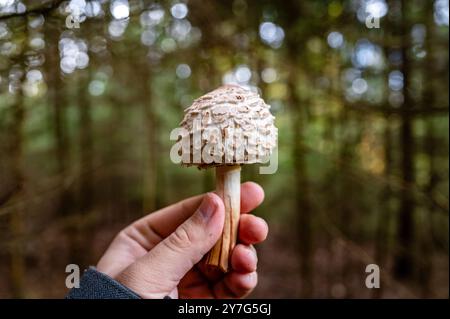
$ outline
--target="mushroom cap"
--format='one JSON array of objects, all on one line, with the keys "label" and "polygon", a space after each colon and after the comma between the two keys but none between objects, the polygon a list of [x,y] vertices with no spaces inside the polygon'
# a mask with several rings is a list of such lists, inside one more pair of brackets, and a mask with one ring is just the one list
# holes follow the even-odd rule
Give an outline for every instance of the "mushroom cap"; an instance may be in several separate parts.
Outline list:
[{"label": "mushroom cap", "polygon": [[[191,106],[185,109],[185,117],[179,125],[185,129],[189,136],[191,156],[189,162],[184,161],[183,164],[188,166],[196,165],[202,168],[216,166],[266,162],[277,143],[277,129],[274,124],[275,117],[270,113],[270,106],[256,93],[236,85],[224,85],[196,99]],[[201,156],[200,161],[193,156],[196,151],[200,154],[212,154],[213,160]]]}]

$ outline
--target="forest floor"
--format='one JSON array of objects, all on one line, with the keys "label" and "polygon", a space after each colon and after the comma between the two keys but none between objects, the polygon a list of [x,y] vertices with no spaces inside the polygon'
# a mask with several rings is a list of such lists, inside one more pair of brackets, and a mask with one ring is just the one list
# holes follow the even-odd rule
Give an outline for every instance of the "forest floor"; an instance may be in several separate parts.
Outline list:
[{"label": "forest floor", "polygon": [[[365,277],[366,279],[364,256],[358,256],[360,252],[353,254],[342,240],[334,239],[327,245],[316,243],[311,257],[310,290],[304,290],[308,285],[303,281],[299,265],[300,261],[298,249],[291,238],[295,238],[295,231],[274,223],[270,223],[270,233],[266,242],[258,246],[259,256],[259,284],[250,297],[257,298],[300,298],[304,297],[315,298],[416,298],[424,296],[422,289],[413,282],[402,283],[390,278],[388,270],[381,269],[381,290],[365,288]],[[49,227],[39,235],[39,240],[33,240],[27,248],[25,288],[25,298],[63,298],[67,292],[65,285],[65,268],[70,257],[68,248],[70,236],[60,227]],[[115,235],[124,226],[120,224],[110,225],[99,225],[90,230],[90,234],[79,238],[77,245],[82,249],[86,265],[94,265]],[[433,257],[433,267],[428,297],[448,298],[449,279],[448,256],[444,254]],[[8,273],[7,254],[0,253],[0,298],[12,298]],[[370,247],[363,247],[362,251],[370,252]]]}]

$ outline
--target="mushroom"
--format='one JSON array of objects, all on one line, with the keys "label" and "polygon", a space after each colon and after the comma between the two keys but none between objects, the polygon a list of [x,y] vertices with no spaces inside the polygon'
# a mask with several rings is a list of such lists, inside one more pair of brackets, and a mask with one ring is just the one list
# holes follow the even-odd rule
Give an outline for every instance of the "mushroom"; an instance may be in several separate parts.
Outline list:
[{"label": "mushroom", "polygon": [[183,154],[183,165],[188,166],[197,166],[201,168],[216,167],[216,193],[223,199],[225,207],[225,218],[222,236],[208,254],[206,261],[207,266],[218,268],[223,272],[228,272],[230,254],[236,243],[238,226],[240,214],[240,173],[242,164],[262,163],[267,161],[277,143],[277,130],[274,124],[274,117],[270,112],[269,107],[258,94],[237,85],[224,85],[195,100],[191,106],[186,109],[184,118],[180,125],[184,130],[185,134],[184,138],[189,142],[188,146],[183,148],[183,152],[188,149],[189,155]]}]

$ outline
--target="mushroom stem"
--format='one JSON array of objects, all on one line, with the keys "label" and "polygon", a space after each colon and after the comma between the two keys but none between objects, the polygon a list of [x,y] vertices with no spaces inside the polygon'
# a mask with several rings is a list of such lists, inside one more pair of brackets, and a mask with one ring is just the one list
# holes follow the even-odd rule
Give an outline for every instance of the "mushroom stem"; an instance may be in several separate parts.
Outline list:
[{"label": "mushroom stem", "polygon": [[225,165],[216,168],[216,193],[223,199],[225,210],[225,220],[222,235],[218,241],[208,254],[206,260],[206,264],[209,266],[218,268],[224,273],[228,272],[229,260],[232,250],[236,244],[238,227],[240,214],[240,173],[241,169],[240,165]]}]

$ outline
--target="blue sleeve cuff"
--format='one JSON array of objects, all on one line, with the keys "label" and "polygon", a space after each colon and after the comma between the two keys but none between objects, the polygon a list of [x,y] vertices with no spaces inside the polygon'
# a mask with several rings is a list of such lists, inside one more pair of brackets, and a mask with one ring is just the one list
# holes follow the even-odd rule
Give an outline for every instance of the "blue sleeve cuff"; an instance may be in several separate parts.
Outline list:
[{"label": "blue sleeve cuff", "polygon": [[138,295],[131,290],[105,274],[97,271],[94,267],[91,267],[85,271],[80,281],[80,287],[71,289],[66,297],[68,299],[141,299]]}]

